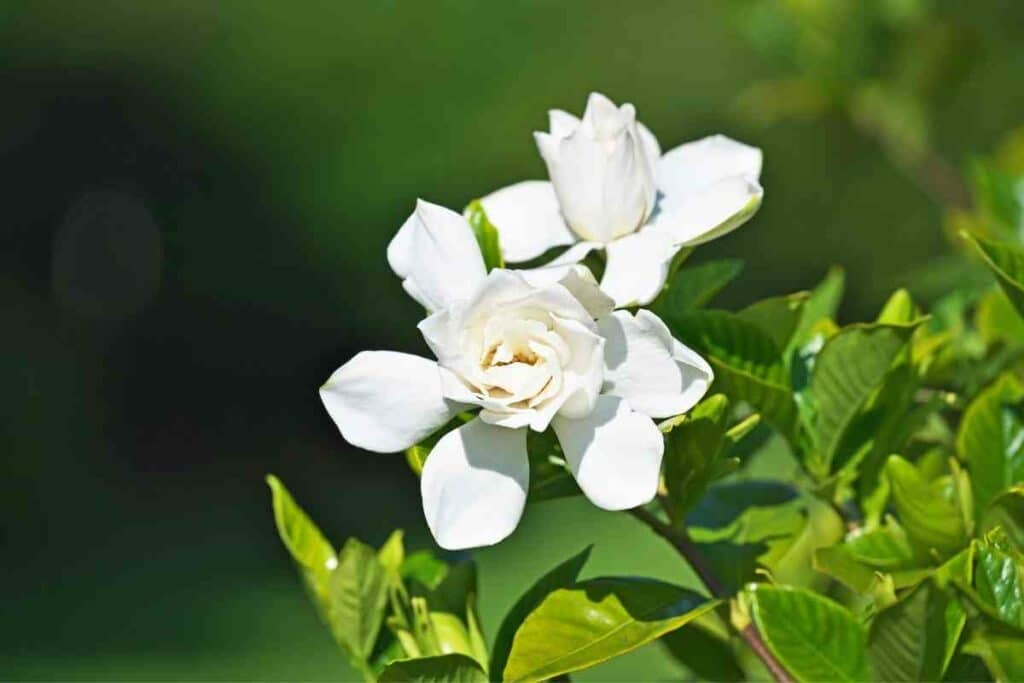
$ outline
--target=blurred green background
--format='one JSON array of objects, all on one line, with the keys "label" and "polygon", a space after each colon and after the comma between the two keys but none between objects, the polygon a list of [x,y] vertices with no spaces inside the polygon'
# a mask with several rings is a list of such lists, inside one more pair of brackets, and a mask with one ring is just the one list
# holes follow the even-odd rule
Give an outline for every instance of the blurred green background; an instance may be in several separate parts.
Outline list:
[{"label": "blurred green background", "polygon": [[[315,390],[331,371],[362,348],[426,352],[414,328],[419,312],[385,264],[384,248],[419,196],[455,208],[498,187],[545,173],[531,139],[551,106],[579,112],[592,88],[633,104],[665,148],[718,131],[764,148],[766,198],[760,214],[743,229],[702,249],[696,258],[742,257],[748,268],[725,302],[734,304],[812,286],[833,262],[845,265],[849,278],[846,318],[868,317],[913,270],[944,261],[943,211],[914,178],[905,159],[864,120],[890,122],[959,168],[1024,119],[1024,4],[1011,0],[967,3],[875,0],[883,21],[842,0],[622,2],[129,2],[8,2],[0,3],[0,197],[0,312],[3,579],[0,588],[0,677],[14,679],[339,680],[351,676],[307,603],[273,526],[263,474],[275,471],[337,543],[352,534],[378,545],[392,527],[406,527],[410,548],[429,547],[415,479],[400,457],[362,453],[344,444],[320,405]],[[499,547],[479,551],[483,622],[492,638],[502,614],[533,578],[590,542],[597,542],[588,573],[644,573],[685,583],[672,555],[628,520],[572,499],[529,507],[521,530]],[[672,679],[680,670],[655,646],[582,674],[582,680]],[[889,102],[913,92],[912,105],[866,116],[849,88],[885,77]],[[940,72],[900,46],[903,40],[941,47]],[[814,88],[770,86],[809,73]]]}]

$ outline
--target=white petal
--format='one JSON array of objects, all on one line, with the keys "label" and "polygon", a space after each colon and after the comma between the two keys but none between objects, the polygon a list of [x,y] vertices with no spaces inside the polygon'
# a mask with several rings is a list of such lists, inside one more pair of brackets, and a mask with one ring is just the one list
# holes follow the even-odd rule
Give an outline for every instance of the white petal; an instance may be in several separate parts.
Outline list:
[{"label": "white petal", "polygon": [[750,219],[760,206],[764,191],[756,181],[738,177],[723,179],[711,186],[677,200],[667,196],[662,199],[659,212],[647,231],[662,232],[671,236],[674,242],[682,246],[696,246],[721,236],[737,228]]},{"label": "white petal", "polygon": [[440,310],[455,302],[469,297],[482,280],[486,272],[484,262],[471,227],[461,215],[443,207],[419,199],[415,211],[406,221],[389,245],[387,253],[389,263],[396,274],[404,280],[403,285],[409,294],[430,311]]},{"label": "white petal", "polygon": [[657,491],[664,445],[661,433],[651,418],[631,410],[626,401],[618,397],[600,395],[593,411],[586,418],[570,419],[559,416],[554,419],[552,424],[571,470],[582,490],[595,505],[608,510],[624,510],[642,505],[653,499]]},{"label": "white petal", "polygon": [[743,177],[756,181],[760,175],[762,164],[762,153],[760,149],[741,143],[721,135],[715,135],[678,146],[665,154],[658,163],[658,187],[667,196],[680,196],[704,189],[728,177]]},{"label": "white petal", "polygon": [[559,205],[551,183],[547,181],[524,181],[496,191],[484,197],[481,202],[489,220],[497,228],[503,256],[508,262],[520,262],[532,259],[557,246],[573,244],[576,240],[562,217]]},{"label": "white petal", "polygon": [[662,418],[682,414],[691,409],[706,393],[713,379],[713,373],[709,365],[697,354],[673,338],[669,330],[662,320],[648,310],[641,310],[634,316],[625,311],[618,311],[598,321],[599,328],[606,341],[605,356],[604,393],[625,398],[634,410],[654,418]]},{"label": "white petal", "polygon": [[421,480],[422,502],[427,523],[436,541],[443,549],[454,550],[492,545],[504,539],[516,528],[524,508],[529,482],[529,470],[526,446],[526,431],[489,425],[477,419],[445,435],[432,450],[423,468]]},{"label": "white petal", "polygon": [[557,138],[567,137],[582,123],[578,117],[562,110],[554,109],[548,111],[549,117],[549,131],[551,135]]},{"label": "white petal", "polygon": [[656,168],[661,158],[661,149],[658,141],[655,135],[650,131],[648,127],[641,123],[637,122],[637,126],[639,130],[639,135],[644,147],[645,152],[651,164]]},{"label": "white petal", "polygon": [[323,404],[346,440],[355,446],[377,452],[394,452],[403,450],[419,442],[443,425],[465,406],[445,400],[442,395],[440,370],[435,362],[409,354],[386,351],[366,351],[358,354],[334,372],[319,392]]},{"label": "white petal", "polygon": [[578,264],[549,266],[520,271],[524,278],[532,285],[536,287],[543,287],[553,284],[560,284],[571,292],[587,310],[594,319],[602,317],[614,309],[614,301],[600,289],[600,287],[589,268]]},{"label": "white petal", "polygon": [[606,246],[607,262],[600,288],[614,299],[617,308],[632,305],[646,305],[656,298],[664,286],[672,259],[679,250],[669,235],[647,229],[618,239]]},{"label": "white petal", "polygon": [[[568,418],[578,418],[589,414],[593,409],[603,382],[603,362],[605,341],[601,336],[577,321],[563,319],[555,317],[556,331],[569,344],[571,362],[563,368],[564,378],[563,401],[557,408],[558,415]],[[534,426],[539,432],[547,427],[546,423]]]}]

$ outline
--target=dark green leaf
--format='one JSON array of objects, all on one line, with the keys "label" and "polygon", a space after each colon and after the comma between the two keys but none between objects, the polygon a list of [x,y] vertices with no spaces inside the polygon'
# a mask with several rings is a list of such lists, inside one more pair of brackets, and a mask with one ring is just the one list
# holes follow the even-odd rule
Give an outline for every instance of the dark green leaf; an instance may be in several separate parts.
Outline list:
[{"label": "dark green leaf", "polygon": [[866,649],[866,633],[859,621],[845,608],[822,596],[803,590],[757,584],[749,587],[743,594],[750,613],[765,642],[782,665],[797,681],[866,681],[869,677]]},{"label": "dark green leaf", "polygon": [[470,657],[460,654],[445,654],[437,656],[402,660],[391,663],[381,674],[378,680],[382,683],[487,683],[488,679],[478,664]]},{"label": "dark green leaf", "polygon": [[689,669],[698,679],[706,681],[729,682],[745,680],[744,670],[740,666],[726,635],[717,633],[706,624],[712,615],[707,615],[663,636],[660,641],[676,660]]},{"label": "dark green leaf", "polygon": [[488,218],[482,204],[479,200],[474,200],[468,206],[465,211],[466,218],[472,228],[480,249],[487,271],[504,267],[504,261],[500,247],[498,231]]},{"label": "dark green leaf", "polygon": [[788,348],[803,314],[803,309],[808,299],[808,293],[802,292],[794,294],[767,298],[759,301],[738,312],[738,317],[757,326],[771,337],[778,349],[783,350]]},{"label": "dark green leaf", "polygon": [[1002,621],[1020,630],[1024,630],[1024,567],[1020,555],[1008,549],[1002,549],[993,544],[983,543],[976,550],[975,587],[979,598],[992,608]]},{"label": "dark green leaf", "polygon": [[525,619],[515,636],[503,679],[517,681],[537,681],[587,668],[635,649],[689,622],[714,608],[718,603],[689,590],[653,580],[629,578],[602,578],[585,581],[550,593]]},{"label": "dark green leaf", "polygon": [[845,275],[842,269],[838,267],[833,267],[828,272],[825,278],[811,292],[804,306],[799,323],[792,337],[795,345],[802,345],[808,340],[815,325],[824,319],[835,319],[843,295]]},{"label": "dark green leaf", "polygon": [[796,411],[788,376],[780,350],[771,336],[756,325],[726,311],[695,311],[688,313],[670,315],[668,321],[676,337],[683,341],[705,356],[715,371],[715,388],[735,400],[744,400],[785,435],[792,438],[795,427]]},{"label": "dark green leaf", "polygon": [[933,681],[941,678],[953,655],[966,620],[966,614],[957,597],[930,581],[924,581],[897,603],[880,612],[875,618],[869,631],[869,654],[876,677],[886,681]]},{"label": "dark green leaf", "polygon": [[847,326],[826,342],[814,365],[809,387],[816,411],[816,448],[808,464],[811,471],[823,478],[830,472],[833,460],[845,434],[866,401],[882,383],[895,359],[908,342],[916,326],[910,325],[867,324]]},{"label": "dark green leaf", "polygon": [[680,312],[703,307],[723,288],[738,276],[743,268],[743,262],[735,259],[712,261],[680,269],[661,298],[657,301],[656,312],[663,315],[672,312]]},{"label": "dark green leaf", "polygon": [[697,405],[688,414],[668,421],[660,426],[665,435],[664,476],[673,520],[676,524],[683,520],[686,514],[702,496],[717,473],[726,437],[726,421],[728,417],[728,400],[723,394],[716,394]]},{"label": "dark green leaf", "polygon": [[958,450],[970,473],[976,509],[980,512],[1001,492],[1016,483],[1024,481],[1024,416],[1021,404],[1024,399],[1024,388],[1013,375],[1004,375],[978,395],[965,411],[957,436]]},{"label": "dark green leaf", "polygon": [[491,657],[490,672],[504,672],[516,632],[530,613],[554,590],[568,587],[577,581],[580,572],[589,557],[591,547],[587,547],[581,552],[549,571],[530,587],[516,602],[504,617],[496,637]]},{"label": "dark green leaf", "polygon": [[583,494],[574,478],[567,469],[564,462],[564,454],[552,428],[543,432],[527,431],[527,448],[530,465],[530,481],[527,501],[531,503]]}]

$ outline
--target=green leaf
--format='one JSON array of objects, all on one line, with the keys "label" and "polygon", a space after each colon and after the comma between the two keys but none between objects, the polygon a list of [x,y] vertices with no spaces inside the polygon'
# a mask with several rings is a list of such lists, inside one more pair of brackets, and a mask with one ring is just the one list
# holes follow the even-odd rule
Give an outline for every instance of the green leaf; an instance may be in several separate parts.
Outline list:
[{"label": "green leaf", "polygon": [[962,236],[981,256],[985,264],[994,274],[1007,296],[1014,305],[1018,313],[1024,316],[1024,249],[1012,244],[987,240],[962,232]]},{"label": "green leaf", "polygon": [[804,590],[755,584],[748,587],[743,594],[745,603],[764,641],[785,669],[798,681],[865,681],[870,679],[866,654],[866,631],[854,615],[838,604],[824,597]]},{"label": "green leaf", "polygon": [[745,401],[791,440],[794,434],[796,410],[788,375],[779,349],[772,337],[758,326],[726,311],[695,311],[681,314],[673,314],[667,319],[676,337],[705,356],[714,369],[716,390],[723,392],[731,399]]},{"label": "green leaf", "polygon": [[824,319],[835,319],[843,294],[845,277],[843,269],[833,266],[828,272],[822,282],[817,285],[811,292],[803,308],[800,321],[792,337],[794,345],[803,345],[809,338],[815,325]]},{"label": "green leaf", "polygon": [[659,641],[675,659],[692,672],[698,680],[728,682],[745,680],[745,675],[728,640],[727,635],[718,633],[706,625],[711,615],[707,615],[663,636]]},{"label": "green leaf", "polygon": [[411,553],[406,556],[401,566],[400,572],[403,579],[412,579],[431,589],[437,586],[444,578],[448,570],[448,565],[434,556],[430,551],[423,550]]},{"label": "green leaf", "polygon": [[882,383],[894,361],[906,345],[916,325],[891,325],[878,323],[853,325],[843,328],[825,344],[815,362],[810,381],[809,389],[816,411],[816,448],[808,463],[809,470],[821,478],[827,476],[846,431],[854,421],[865,402]]},{"label": "green leaf", "polygon": [[494,645],[491,657],[489,670],[493,672],[504,672],[516,633],[526,618],[549,594],[558,589],[568,587],[576,581],[591,552],[591,547],[587,546],[584,550],[552,569],[535,582],[515,603],[502,620]]},{"label": "green leaf", "polygon": [[803,308],[807,301],[809,296],[808,292],[800,292],[794,294],[763,299],[745,308],[738,312],[738,317],[757,326],[770,335],[779,350],[784,350],[788,348],[803,314]]},{"label": "green leaf", "polygon": [[894,571],[918,567],[919,563],[905,531],[895,520],[888,519],[885,523],[877,527],[858,531],[847,538],[843,545],[853,559],[874,568],[887,571]]},{"label": "green leaf", "polygon": [[728,400],[723,394],[716,394],[698,404],[688,414],[674,418],[660,426],[665,435],[664,477],[673,524],[679,524],[691,508],[703,495],[717,473],[726,438],[726,421],[728,417]]},{"label": "green leaf", "polygon": [[964,648],[966,652],[979,656],[985,663],[995,680],[1001,683],[1012,683],[1024,680],[1024,638],[1018,638],[1002,635],[982,633],[973,637]]},{"label": "green leaf", "polygon": [[890,485],[892,501],[903,527],[911,541],[926,551],[936,550],[941,557],[950,557],[967,544],[968,534],[961,505],[955,498],[955,492],[945,476],[928,482],[914,466],[899,456],[891,456],[886,465],[886,472]]},{"label": "green leaf", "polygon": [[1020,630],[1024,630],[1024,567],[1018,554],[998,547],[992,544],[982,543],[976,550],[975,587],[979,598],[994,610],[1000,620]]},{"label": "green leaf", "polygon": [[695,592],[669,584],[647,579],[625,578],[600,578],[581,582],[571,587],[556,590],[543,599],[524,621],[515,636],[503,678],[514,681],[537,681],[584,669],[635,649],[687,623],[714,608],[719,601],[710,601]]},{"label": "green leaf", "polygon": [[358,661],[366,662],[372,653],[383,619],[387,600],[388,582],[386,571],[377,558],[377,551],[356,539],[349,538],[338,555],[338,567],[331,573],[328,588],[330,604],[328,613],[331,630],[343,650]]},{"label": "green leaf", "polygon": [[931,581],[924,581],[895,604],[883,610],[875,617],[869,632],[869,655],[876,677],[886,681],[933,681],[941,678],[953,655],[966,620],[966,613],[957,598]]},{"label": "green leaf", "polygon": [[1013,375],[1004,375],[976,396],[964,413],[957,436],[957,448],[970,473],[976,508],[980,513],[998,494],[1014,484],[1024,480],[1024,416],[1020,407],[1024,398],[1024,387]]},{"label": "green leaf", "polygon": [[472,228],[482,254],[486,269],[489,273],[492,269],[504,267],[504,261],[500,247],[498,231],[488,218],[482,204],[479,200],[474,200],[467,207],[464,212],[467,220]]},{"label": "green leaf", "polygon": [[405,555],[403,539],[405,533],[401,530],[394,530],[378,551],[378,559],[380,563],[388,572],[394,576],[400,575],[402,565],[405,560]]},{"label": "green leaf", "polygon": [[476,662],[469,657],[459,654],[445,654],[439,656],[402,660],[391,663],[381,674],[378,680],[382,683],[487,683],[488,678]]},{"label": "green leaf", "polygon": [[879,323],[900,325],[913,323],[920,317],[918,309],[909,292],[902,288],[895,291],[885,303],[877,319]]},{"label": "green leaf", "polygon": [[664,294],[656,303],[656,312],[663,315],[669,312],[680,312],[703,307],[722,289],[739,275],[743,269],[743,261],[735,259],[725,259],[682,268],[678,271]]}]

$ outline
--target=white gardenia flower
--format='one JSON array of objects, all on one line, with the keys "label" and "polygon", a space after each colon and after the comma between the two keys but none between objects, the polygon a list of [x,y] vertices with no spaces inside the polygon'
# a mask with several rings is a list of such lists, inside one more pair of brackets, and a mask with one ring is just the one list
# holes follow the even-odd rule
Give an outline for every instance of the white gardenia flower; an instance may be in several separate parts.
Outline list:
[{"label": "white gardenia flower", "polygon": [[663,322],[650,312],[612,311],[613,305],[584,266],[558,267],[525,272],[497,269],[487,274],[471,228],[461,215],[422,200],[389,246],[388,259],[407,290],[430,314],[418,326],[437,361],[390,351],[361,352],[336,371],[319,391],[324,405],[346,439],[354,445],[377,452],[401,451],[421,441],[461,412],[480,408],[478,415],[440,438],[426,462],[420,479],[425,517],[438,545],[450,550],[497,544],[514,530],[523,512],[529,484],[526,431],[554,429],[569,468],[584,493],[594,504],[609,510],[629,509],[650,501],[656,495],[664,443],[654,419],[685,413],[703,397],[713,378],[710,366],[698,355],[674,339]]},{"label": "white gardenia flower", "polygon": [[548,169],[550,181],[524,181],[496,191],[481,200],[490,221],[497,227],[504,258],[513,263],[528,261],[557,246],[574,245],[550,265],[566,265],[577,262],[594,249],[605,249],[608,263],[600,287],[613,298],[617,307],[649,304],[663,288],[672,258],[681,248],[699,245],[739,227],[757,211],[764,193],[759,181],[762,162],[761,151],[718,134],[679,146],[662,155],[657,138],[637,120],[631,103],[618,107],[602,94],[592,93],[582,119],[560,110],[550,111],[550,131],[535,133],[537,145]]}]

